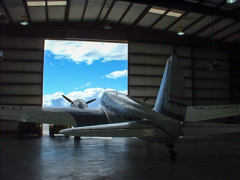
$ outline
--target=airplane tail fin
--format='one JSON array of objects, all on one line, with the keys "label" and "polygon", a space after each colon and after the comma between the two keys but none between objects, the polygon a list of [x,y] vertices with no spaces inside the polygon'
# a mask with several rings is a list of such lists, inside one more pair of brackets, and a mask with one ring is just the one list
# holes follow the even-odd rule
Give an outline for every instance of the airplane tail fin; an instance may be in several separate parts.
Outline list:
[{"label": "airplane tail fin", "polygon": [[157,112],[173,118],[182,121],[186,120],[185,119],[187,106],[186,89],[184,78],[183,71],[178,60],[176,56],[172,55],[168,59],[164,73],[161,84],[155,104],[154,109]]}]

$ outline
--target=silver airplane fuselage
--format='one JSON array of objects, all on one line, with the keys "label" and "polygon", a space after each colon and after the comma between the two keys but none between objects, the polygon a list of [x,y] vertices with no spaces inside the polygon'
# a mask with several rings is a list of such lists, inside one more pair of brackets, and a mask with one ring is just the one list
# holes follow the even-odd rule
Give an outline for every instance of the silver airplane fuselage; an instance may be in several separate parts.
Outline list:
[{"label": "silver airplane fuselage", "polygon": [[153,123],[164,132],[169,135],[169,138],[147,138],[149,139],[141,138],[143,139],[158,142],[162,142],[170,144],[176,141],[181,134],[184,124],[183,122],[170,117],[159,113],[153,110],[151,106],[139,100],[133,98],[121,93],[114,91],[108,91],[104,92],[100,100],[100,107],[105,113],[110,124],[111,123],[115,123],[133,121],[140,121],[146,119]]}]

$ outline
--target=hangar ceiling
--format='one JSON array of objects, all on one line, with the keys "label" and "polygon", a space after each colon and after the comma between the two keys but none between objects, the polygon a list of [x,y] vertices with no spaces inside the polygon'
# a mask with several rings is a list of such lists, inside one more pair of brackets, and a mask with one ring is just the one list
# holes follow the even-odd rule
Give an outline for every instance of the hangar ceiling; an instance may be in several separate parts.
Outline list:
[{"label": "hangar ceiling", "polygon": [[[170,1],[166,0],[130,0],[126,1],[108,0],[69,0],[65,1],[31,0],[1,0],[1,13],[9,17],[9,21],[6,25],[2,23],[2,34],[7,35],[14,35],[63,38],[72,39],[77,38],[123,40],[136,39],[140,38],[149,41],[156,41],[159,39],[167,41],[174,42],[180,38],[177,34],[181,25],[185,34],[183,38],[189,41],[193,42],[200,39],[207,41],[213,37],[218,43],[227,42],[233,44],[239,44],[240,34],[240,2],[239,0],[232,4],[226,3],[226,0],[174,0]],[[23,15],[27,16],[29,24],[28,26],[21,26],[20,23]],[[106,23],[110,25],[111,29],[102,29]]]}]

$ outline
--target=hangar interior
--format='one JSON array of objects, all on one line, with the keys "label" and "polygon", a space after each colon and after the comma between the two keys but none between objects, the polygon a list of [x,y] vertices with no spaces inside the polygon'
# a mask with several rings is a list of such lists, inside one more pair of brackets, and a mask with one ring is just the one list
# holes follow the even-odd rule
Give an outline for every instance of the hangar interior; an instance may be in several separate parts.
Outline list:
[{"label": "hangar interior", "polygon": [[[240,99],[240,78],[239,45],[240,35],[239,10],[240,2],[231,3],[208,0],[175,1],[171,2],[165,1],[142,1],[88,0],[54,1],[46,1],[20,0],[6,1],[2,0],[1,5],[1,50],[4,54],[1,63],[1,87],[0,91],[1,97],[0,104],[42,106],[43,87],[44,39],[107,41],[116,42],[127,42],[129,46],[128,55],[128,94],[141,100],[148,98],[148,104],[154,105],[159,86],[165,66],[166,61],[170,55],[175,54],[181,61],[184,71],[189,105],[206,105],[239,103]],[[8,126],[4,123],[1,130],[11,130],[12,124]],[[209,65],[218,62],[218,67],[209,70]],[[177,35],[180,26],[185,35]],[[29,25],[19,25],[23,21],[27,21]]]},{"label": "hangar interior", "polygon": [[[65,1],[31,0],[0,0],[1,10],[1,30],[0,49],[2,53],[0,64],[0,105],[42,106],[43,88],[44,39],[71,40],[81,40],[115,42],[121,42],[128,43],[128,95],[143,100],[149,97],[148,104],[154,105],[166,62],[169,56],[173,54],[179,58],[184,71],[185,80],[187,88],[188,106],[240,103],[240,6],[240,0],[230,4],[225,0],[175,0],[171,1],[163,0],[124,0],[69,0]],[[18,123],[1,121],[1,131],[16,131]],[[177,35],[180,30],[185,35]],[[20,25],[23,21],[26,25]]]}]

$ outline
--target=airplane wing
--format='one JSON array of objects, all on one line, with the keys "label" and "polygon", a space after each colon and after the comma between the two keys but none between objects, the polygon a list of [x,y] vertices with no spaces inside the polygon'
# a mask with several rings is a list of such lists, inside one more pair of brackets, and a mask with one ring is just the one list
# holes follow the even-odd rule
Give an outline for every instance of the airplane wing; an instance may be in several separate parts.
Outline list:
[{"label": "airplane wing", "polygon": [[26,106],[15,106],[1,105],[0,108],[0,119],[3,120],[7,120],[25,122],[29,122],[44,123],[60,125],[73,126],[75,126],[89,124],[87,125],[96,123],[92,121],[100,121],[102,118],[106,124],[107,121],[105,117],[105,114],[99,110],[89,109],[67,108],[42,107]]},{"label": "airplane wing", "polygon": [[117,123],[101,125],[88,126],[82,127],[64,129],[59,132],[66,135],[77,136],[88,136],[109,137],[159,137],[169,137],[169,135],[167,134],[154,124],[147,120],[143,120],[141,121],[133,121],[129,122]]},{"label": "airplane wing", "polygon": [[235,116],[239,116],[240,114],[240,104],[235,104],[237,105],[224,105],[206,106],[189,106],[187,109],[187,111],[185,121],[201,121],[213,119],[228,117]]},{"label": "airplane wing", "polygon": [[213,135],[231,133],[240,133],[240,125],[234,124],[215,123],[202,122],[186,122],[186,123],[182,131],[184,136],[196,136],[209,135]]},{"label": "airplane wing", "polygon": [[27,106],[12,106],[2,105],[4,106],[0,106],[0,119],[3,120],[9,120],[14,121],[27,122],[44,123],[61,125],[72,126],[77,126],[76,122],[72,116],[64,110],[64,108],[41,107]]}]

